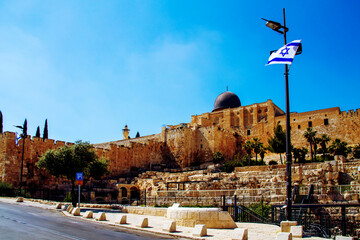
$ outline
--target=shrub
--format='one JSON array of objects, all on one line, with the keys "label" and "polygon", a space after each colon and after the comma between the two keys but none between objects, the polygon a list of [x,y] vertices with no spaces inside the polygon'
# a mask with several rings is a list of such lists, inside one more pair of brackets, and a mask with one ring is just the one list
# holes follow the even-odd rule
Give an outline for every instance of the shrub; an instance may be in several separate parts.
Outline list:
[{"label": "shrub", "polygon": [[12,185],[12,184],[0,181],[0,196],[6,196],[11,197],[15,196],[15,190]]},{"label": "shrub", "polygon": [[72,202],[72,199],[71,192],[67,192],[65,199],[64,197],[64,202]]},{"label": "shrub", "polygon": [[277,165],[278,164],[277,161],[271,160],[268,165]]}]

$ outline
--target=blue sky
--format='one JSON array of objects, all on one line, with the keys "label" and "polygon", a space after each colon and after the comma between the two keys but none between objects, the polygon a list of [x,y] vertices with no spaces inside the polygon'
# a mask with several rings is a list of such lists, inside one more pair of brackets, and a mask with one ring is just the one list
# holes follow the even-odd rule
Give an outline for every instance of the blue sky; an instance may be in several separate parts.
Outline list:
[{"label": "blue sky", "polygon": [[279,49],[283,44],[283,37],[265,26],[264,18],[282,22],[282,7],[286,9],[286,23],[289,28],[288,41],[302,39],[304,53],[296,57],[290,71],[290,110],[300,112],[339,106],[343,110],[360,108],[359,79],[360,2],[356,0],[334,1],[219,1],[203,0],[135,1],[131,0],[101,1],[0,1],[0,110],[4,115],[4,131],[17,131],[12,125],[21,125],[27,117],[30,136],[34,134],[39,124],[42,133],[46,117],[49,125],[49,138],[66,141],[84,140],[96,143],[122,139],[122,129],[126,123],[131,130],[130,136],[134,137],[138,130],[142,136],[161,132],[162,125],[190,122],[193,115],[211,111],[216,97],[229,86],[229,90],[237,94],[244,106],[270,99],[281,108],[285,109],[284,65],[265,66],[271,50]]}]

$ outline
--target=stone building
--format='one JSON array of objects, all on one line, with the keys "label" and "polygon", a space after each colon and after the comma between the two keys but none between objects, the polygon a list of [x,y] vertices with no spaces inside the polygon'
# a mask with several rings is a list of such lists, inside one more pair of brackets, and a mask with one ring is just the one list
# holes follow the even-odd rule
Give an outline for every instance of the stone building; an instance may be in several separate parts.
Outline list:
[{"label": "stone building", "polygon": [[[128,137],[130,129],[125,125],[124,132],[124,140],[95,144],[96,152],[100,157],[104,156],[108,158],[111,171],[111,178],[116,179],[132,173],[136,174],[144,170],[162,168],[185,168],[212,161],[213,152],[220,151],[226,159],[232,159],[236,153],[242,151],[242,146],[245,141],[257,137],[266,145],[268,140],[273,134],[273,129],[278,123],[285,128],[285,113],[270,100],[246,106],[242,106],[239,98],[233,93],[227,91],[219,95],[215,100],[214,109],[210,112],[192,116],[190,123],[184,123],[163,127],[161,133],[132,139]],[[303,135],[307,127],[311,127],[320,134],[327,133],[332,139],[339,138],[351,145],[360,143],[360,125],[359,110],[345,112],[341,112],[339,107],[300,113],[291,113],[291,140],[293,145],[297,147],[307,146],[307,142]],[[16,186],[19,182],[19,176],[21,156],[21,141],[19,147],[15,143],[15,133],[5,132],[0,135],[0,180],[12,183]],[[64,146],[65,142],[48,139],[32,138],[28,137],[25,147],[24,164],[24,173],[26,177],[27,184],[47,184],[47,181],[36,167],[35,164],[39,157],[47,150]]]}]

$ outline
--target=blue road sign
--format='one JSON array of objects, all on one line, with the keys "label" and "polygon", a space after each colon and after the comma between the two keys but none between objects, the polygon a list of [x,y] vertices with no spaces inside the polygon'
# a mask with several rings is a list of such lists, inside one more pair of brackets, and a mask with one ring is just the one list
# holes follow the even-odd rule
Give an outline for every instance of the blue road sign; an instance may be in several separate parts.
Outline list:
[{"label": "blue road sign", "polygon": [[76,174],[76,180],[78,181],[79,180],[83,180],[83,172],[79,172],[77,173]]}]

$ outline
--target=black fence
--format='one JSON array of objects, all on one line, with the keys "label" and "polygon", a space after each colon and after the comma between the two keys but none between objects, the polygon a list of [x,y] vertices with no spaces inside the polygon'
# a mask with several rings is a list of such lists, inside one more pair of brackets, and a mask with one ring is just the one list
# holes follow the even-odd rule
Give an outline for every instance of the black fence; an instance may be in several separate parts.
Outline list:
[{"label": "black fence", "polygon": [[[358,237],[357,229],[360,227],[360,221],[356,219],[355,215],[359,213],[360,204],[294,204],[292,207],[292,212],[293,220],[298,222],[298,224],[303,226],[304,234],[311,236],[316,236],[328,238],[336,234],[345,236],[349,235],[354,237]],[[273,205],[271,212],[271,222],[278,224],[282,221],[286,220],[284,205]]]}]

